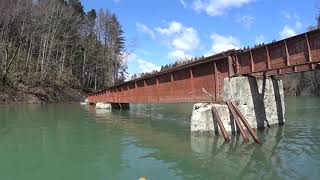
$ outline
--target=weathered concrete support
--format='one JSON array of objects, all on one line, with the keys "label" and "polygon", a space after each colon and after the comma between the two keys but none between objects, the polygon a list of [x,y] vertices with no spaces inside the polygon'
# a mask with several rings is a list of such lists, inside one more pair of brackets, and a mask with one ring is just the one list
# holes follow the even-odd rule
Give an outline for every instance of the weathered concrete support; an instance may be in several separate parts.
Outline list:
[{"label": "weathered concrete support", "polygon": [[215,104],[202,103],[198,103],[194,105],[191,120],[191,132],[196,132],[203,133],[207,132],[211,133],[219,131],[218,130],[218,126],[219,125],[215,124],[214,125],[213,116],[211,112],[212,107],[216,108],[223,124],[227,132],[232,132],[231,128],[234,127],[234,121],[232,121],[232,126],[230,123],[230,114],[227,105]]},{"label": "weathered concrete support", "polygon": [[81,105],[89,105],[89,100],[87,98],[84,102],[80,102]]},{"label": "weathered concrete support", "polygon": [[100,102],[96,104],[96,109],[111,109],[111,104],[109,103],[104,103]]},{"label": "weathered concrete support", "polygon": [[[233,77],[231,78],[225,78],[224,83],[224,101],[232,102],[237,106],[252,128],[263,128],[266,126],[277,124],[283,124],[285,121],[285,109],[283,87],[282,81],[269,78],[245,77]],[[200,103],[194,105],[191,121],[191,132],[213,132],[218,130],[218,127],[212,121],[211,107],[215,107],[217,110],[225,127],[226,131],[231,132],[237,132],[237,128],[227,105],[223,104],[206,104]]]},{"label": "weathered concrete support", "polygon": [[128,110],[130,109],[130,104],[128,103],[111,103],[112,109]]}]

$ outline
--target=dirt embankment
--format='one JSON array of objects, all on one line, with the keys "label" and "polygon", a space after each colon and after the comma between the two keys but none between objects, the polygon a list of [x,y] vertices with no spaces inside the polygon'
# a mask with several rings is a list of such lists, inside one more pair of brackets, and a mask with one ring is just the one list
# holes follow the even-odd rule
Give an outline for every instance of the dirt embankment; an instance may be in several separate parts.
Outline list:
[{"label": "dirt embankment", "polygon": [[0,104],[24,103],[31,104],[48,103],[71,102],[78,102],[83,101],[86,97],[86,93],[78,89],[75,89],[67,87],[54,87],[44,86],[40,86],[38,87],[29,88],[25,89],[21,90],[22,89],[16,89],[8,87],[2,88],[0,91]]}]

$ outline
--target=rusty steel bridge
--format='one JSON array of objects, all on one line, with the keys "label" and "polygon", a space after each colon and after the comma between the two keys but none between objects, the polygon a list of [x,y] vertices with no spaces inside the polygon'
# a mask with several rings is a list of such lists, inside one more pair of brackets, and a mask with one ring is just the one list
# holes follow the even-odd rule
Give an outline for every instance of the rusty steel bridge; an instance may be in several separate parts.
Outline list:
[{"label": "rusty steel bridge", "polygon": [[203,92],[204,89],[213,95],[214,102],[219,102],[223,101],[224,83],[224,78],[243,75],[264,75],[268,76],[309,71],[320,69],[320,30],[314,30],[293,37],[268,44],[259,47],[246,50],[232,50],[204,58],[201,60],[182,65],[171,69],[152,74],[139,78],[90,94],[88,98],[90,103],[104,102],[113,103],[176,103],[199,102],[205,102],[212,101],[210,97]]}]

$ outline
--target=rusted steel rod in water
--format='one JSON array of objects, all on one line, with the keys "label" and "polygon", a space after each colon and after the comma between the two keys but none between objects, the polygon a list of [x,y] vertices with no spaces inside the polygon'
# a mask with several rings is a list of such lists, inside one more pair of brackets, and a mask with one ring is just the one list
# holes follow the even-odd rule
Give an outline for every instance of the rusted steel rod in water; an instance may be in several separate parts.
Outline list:
[{"label": "rusted steel rod in water", "polygon": [[221,120],[221,119],[215,107],[212,107],[211,111],[212,109],[213,122],[215,118],[215,120],[216,120],[222,135],[223,135],[223,136],[225,140],[225,141],[229,143],[230,141],[230,139]]},{"label": "rusted steel rod in water", "polygon": [[239,118],[236,113],[234,109],[233,109],[231,104],[228,102],[227,101],[227,105],[233,116],[238,128],[239,128],[239,130],[243,138],[246,142],[249,142],[249,139],[247,134],[243,128],[239,119],[237,118]]},{"label": "rusted steel rod in water", "polygon": [[262,144],[262,143],[257,136],[254,130],[253,130],[248,122],[238,108],[237,108],[233,102],[230,103],[231,105],[234,109],[240,118],[242,122],[249,132],[252,137],[256,143],[261,144]]}]

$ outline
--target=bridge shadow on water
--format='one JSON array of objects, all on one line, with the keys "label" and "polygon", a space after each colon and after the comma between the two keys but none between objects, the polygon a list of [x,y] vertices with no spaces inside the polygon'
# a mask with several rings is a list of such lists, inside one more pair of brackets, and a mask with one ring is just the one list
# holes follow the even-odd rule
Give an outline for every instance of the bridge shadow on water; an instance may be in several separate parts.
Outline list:
[{"label": "bridge shadow on water", "polygon": [[[274,126],[269,129],[258,132],[259,137],[264,143],[261,145],[256,145],[252,140],[249,144],[243,141],[240,135],[233,136],[230,144],[225,143],[223,137],[212,135],[199,135],[190,133],[190,113],[175,113],[172,107],[166,108],[155,105],[142,105],[140,106],[133,106],[130,111],[115,111],[97,110],[93,108],[90,109],[91,113],[96,116],[96,121],[109,127],[120,128],[135,139],[132,143],[139,148],[144,149],[152,149],[153,151],[145,154],[142,159],[147,158],[162,162],[168,165],[170,164],[169,169],[177,175],[187,179],[206,179],[209,177],[228,179],[234,178],[245,179],[254,179],[259,174],[265,178],[269,178],[277,177],[277,172],[273,169],[274,165],[281,166],[281,158],[278,154],[278,147],[283,135],[283,126]],[[185,106],[189,108],[193,106]]]}]

